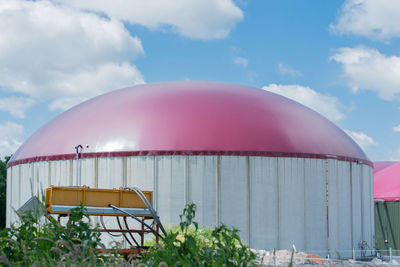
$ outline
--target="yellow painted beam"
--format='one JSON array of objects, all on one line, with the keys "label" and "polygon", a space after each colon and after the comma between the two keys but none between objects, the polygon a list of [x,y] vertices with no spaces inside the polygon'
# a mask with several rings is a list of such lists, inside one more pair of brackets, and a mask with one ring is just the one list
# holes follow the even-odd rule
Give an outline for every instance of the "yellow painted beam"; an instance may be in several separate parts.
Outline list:
[{"label": "yellow painted beam", "polygon": [[[46,199],[45,201],[47,210],[52,214],[51,205],[79,206],[81,203],[85,206],[98,207],[107,207],[111,204],[121,208],[146,208],[144,203],[136,193],[130,190],[126,190],[122,188],[118,189],[108,189],[90,188],[86,186],[78,187],[60,187],[53,186],[46,188]],[[152,203],[152,191],[143,191],[143,193],[151,205]]]}]

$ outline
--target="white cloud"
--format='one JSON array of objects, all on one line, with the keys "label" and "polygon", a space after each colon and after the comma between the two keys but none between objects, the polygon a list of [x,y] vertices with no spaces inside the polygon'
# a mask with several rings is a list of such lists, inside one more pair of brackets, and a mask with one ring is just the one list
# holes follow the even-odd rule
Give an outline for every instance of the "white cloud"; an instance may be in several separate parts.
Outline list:
[{"label": "white cloud", "polygon": [[151,29],[170,29],[184,36],[199,39],[206,39],[225,38],[236,24],[243,19],[243,11],[231,0],[148,0],[144,1],[136,0],[116,0],[112,1],[106,0],[88,0],[84,1],[78,0],[55,0],[56,2],[82,9],[103,13],[110,17],[119,19],[134,24],[138,24]]},{"label": "white cloud", "polygon": [[344,130],[360,147],[365,151],[369,149],[370,147],[377,146],[378,144],[373,138],[362,132],[358,132],[349,130],[348,129],[344,129]]},{"label": "white cloud", "polygon": [[[73,106],[95,95],[99,95],[104,93],[111,89],[116,89],[124,87],[128,85],[145,83],[140,73],[136,68],[128,63],[124,63],[120,65],[112,64],[103,64],[94,69],[87,71],[82,71],[79,73],[72,75],[68,74],[64,75],[54,83],[48,84],[49,88],[53,86],[64,92],[70,92],[70,94],[64,97],[62,96],[51,102],[50,107],[49,105],[50,110],[64,110]],[[91,90],[87,92],[82,92],[80,88],[91,88]]]},{"label": "white cloud", "polygon": [[22,125],[12,122],[7,122],[3,124],[0,123],[0,158],[3,158],[4,156],[8,156],[15,152],[22,143],[20,140],[24,130],[24,128]]},{"label": "white cloud", "polygon": [[234,63],[245,68],[246,66],[247,68],[248,63],[248,59],[247,59],[243,57],[235,57],[233,60]]},{"label": "white cloud", "polygon": [[391,100],[400,93],[400,57],[394,56],[388,56],[381,54],[378,50],[364,47],[357,47],[355,48],[342,48],[338,49],[336,54],[331,57],[330,59],[342,64],[344,75],[349,81],[349,85],[355,92],[361,89],[369,90],[377,92],[382,99]]},{"label": "white cloud", "polygon": [[299,71],[283,63],[279,63],[278,66],[278,70],[281,74],[285,75],[296,76],[302,76],[302,73]]},{"label": "white cloud", "polygon": [[0,98],[0,110],[9,112],[13,117],[19,118],[21,119],[25,117],[25,114],[26,110],[30,108],[35,102],[33,99],[24,97],[10,97],[6,98]]},{"label": "white cloud", "polygon": [[318,112],[332,121],[336,122],[341,120],[346,116],[341,112],[342,105],[339,100],[335,97],[317,92],[309,87],[305,87],[300,85],[283,85],[271,84],[262,88],[262,89],[284,96],[300,103]]},{"label": "white cloud", "polygon": [[[144,53],[140,40],[136,37],[132,37],[121,22],[115,19],[110,19],[64,6],[56,5],[46,0],[32,1],[16,0],[12,1],[0,0],[0,86],[16,92],[39,98],[52,100],[52,110],[63,107],[56,104],[64,99],[86,99],[109,90],[144,82],[142,75],[136,67],[130,63],[139,55]],[[104,74],[109,71],[108,75]]]},{"label": "white cloud", "polygon": [[333,32],[341,34],[352,34],[367,37],[373,39],[378,39],[387,40],[394,37],[400,37],[400,1],[396,0],[347,0],[343,5],[339,13],[339,17],[335,25],[331,24],[330,28]]},{"label": "white cloud", "polygon": [[400,132],[400,125],[398,125],[394,127],[391,129],[395,132]]}]

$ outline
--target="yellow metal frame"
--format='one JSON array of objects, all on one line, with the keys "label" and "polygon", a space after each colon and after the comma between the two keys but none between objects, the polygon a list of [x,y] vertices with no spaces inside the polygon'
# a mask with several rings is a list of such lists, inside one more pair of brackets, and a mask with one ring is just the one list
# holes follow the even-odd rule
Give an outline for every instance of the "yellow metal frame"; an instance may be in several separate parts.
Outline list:
[{"label": "yellow metal frame", "polygon": [[[100,207],[107,207],[111,204],[120,208],[146,208],[146,206],[140,198],[135,192],[121,188],[117,189],[106,189],[90,188],[86,186],[78,187],[63,187],[51,186],[46,188],[45,202],[48,212],[52,214],[68,214],[68,212],[52,212],[52,205],[77,206],[81,204],[85,206]],[[152,191],[143,191],[143,193],[151,205],[152,203]],[[102,215],[100,214],[89,214],[92,215]],[[121,213],[117,216],[123,216]]]}]

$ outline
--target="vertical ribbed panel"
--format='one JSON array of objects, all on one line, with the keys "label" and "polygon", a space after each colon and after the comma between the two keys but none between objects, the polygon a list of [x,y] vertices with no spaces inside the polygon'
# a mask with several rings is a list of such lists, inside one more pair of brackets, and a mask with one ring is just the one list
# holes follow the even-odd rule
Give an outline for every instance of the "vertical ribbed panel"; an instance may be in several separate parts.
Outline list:
[{"label": "vertical ribbed panel", "polygon": [[215,186],[217,177],[215,171],[217,162],[215,157],[205,156],[196,156],[192,157],[188,157],[189,163],[189,176],[190,180],[189,185],[189,201],[197,204],[196,221],[205,226],[210,227],[216,226],[216,186]]},{"label": "vertical ribbed panel", "polygon": [[278,158],[278,173],[279,183],[278,187],[279,199],[278,205],[279,211],[279,249],[290,249],[294,243],[299,251],[305,248],[304,240],[304,222],[305,224],[304,209],[304,194],[305,190],[304,185],[304,165],[304,159],[290,158]]},{"label": "vertical ribbed panel", "polygon": [[[373,168],[369,168],[369,174],[368,178],[370,186],[370,189],[369,194],[370,200],[369,205],[371,217],[369,218],[371,222],[371,235],[367,241],[370,248],[374,248],[376,246],[375,237],[375,221],[374,202],[374,179]],[[367,209],[368,207],[368,206],[366,207]],[[369,193],[364,193],[367,194]]]},{"label": "vertical ribbed panel", "polygon": [[371,204],[373,207],[373,198],[371,197],[371,193],[373,196],[373,187],[371,187],[370,176],[371,178],[370,168],[363,165],[362,168],[362,177],[363,181],[362,186],[362,190],[363,194],[362,195],[363,211],[362,216],[363,214],[362,222],[363,220],[363,237],[362,242],[366,241],[370,247],[372,244],[371,242],[373,238],[374,226],[373,220],[374,216],[373,210],[370,207]]},{"label": "vertical ribbed panel", "polygon": [[220,192],[219,190],[220,198],[220,223],[223,223],[229,226],[235,226],[241,230],[240,235],[244,242],[248,243],[248,234],[249,236],[248,227],[248,202],[249,198],[248,193],[248,184],[247,157],[241,157],[221,156],[220,167]]},{"label": "vertical ribbed panel", "polygon": [[157,171],[156,169],[157,176],[156,180],[158,184],[157,185],[158,192],[155,193],[158,195],[158,206],[159,216],[168,224],[178,224],[180,221],[179,216],[182,212],[185,205],[185,187],[186,171],[185,156],[167,156],[165,157],[157,157]]},{"label": "vertical ribbed panel", "polygon": [[17,205],[17,209],[23,205],[27,200],[33,196],[33,192],[37,190],[32,188],[36,185],[35,184],[32,173],[34,163],[28,163],[30,164],[25,164],[21,165],[20,172],[19,182],[18,187],[20,192]]},{"label": "vertical ribbed panel", "polygon": [[338,250],[339,248],[340,235],[341,227],[344,226],[340,224],[339,211],[339,206],[338,199],[339,193],[337,171],[337,161],[332,159],[328,159],[327,173],[328,185],[328,250]]},{"label": "vertical ribbed panel", "polygon": [[[305,183],[305,243],[307,251],[323,250],[327,250],[327,219],[326,196],[326,182],[325,163],[323,160],[305,159],[304,161]],[[319,238],[315,238],[317,232]]]},{"label": "vertical ribbed panel", "polygon": [[[115,158],[98,158],[98,172],[97,181],[96,181],[99,188],[118,188],[122,186],[123,180],[123,159],[119,157]],[[110,229],[117,229],[119,228],[115,217],[110,217],[104,216],[103,219],[106,227]],[[116,241],[121,242],[123,241],[123,237],[113,237],[106,233],[101,233],[102,239],[105,244],[111,244]],[[75,170],[76,162],[74,162],[74,182],[75,180]],[[97,219],[95,222],[99,222]],[[82,182],[84,179],[82,177]]]},{"label": "vertical ribbed panel", "polygon": [[[339,227],[338,232],[339,236],[338,245],[338,249],[349,251],[353,250],[352,249],[352,242],[350,237],[352,236],[351,221],[352,211],[350,203],[351,203],[351,192],[350,183],[351,185],[350,163],[342,161],[337,161],[337,187],[338,189],[336,199],[337,197],[338,212],[336,220]],[[343,227],[344,224],[348,227]]]},{"label": "vertical ribbed panel", "polygon": [[50,184],[56,186],[68,186],[72,185],[72,177],[75,177],[75,174],[72,173],[73,169],[72,168],[74,161],[70,160],[67,160],[63,161],[51,161],[49,162],[50,166]]},{"label": "vertical ribbed panel", "polygon": [[[88,159],[84,158],[86,159],[80,159],[80,163],[81,167],[80,177],[81,185],[86,185],[90,187],[95,187],[96,185],[96,161],[92,159]],[[74,179],[75,177],[76,173],[74,171]]]},{"label": "vertical ribbed panel", "polygon": [[278,191],[276,190],[278,181],[277,174],[277,158],[257,157],[251,157],[250,161],[250,225],[251,235],[250,244],[252,248],[259,249],[273,249],[278,242]]},{"label": "vertical ribbed panel", "polygon": [[122,158],[117,157],[119,158],[99,158],[98,161],[98,184],[99,188],[118,188],[123,185],[123,169]]},{"label": "vertical ribbed panel", "polygon": [[155,174],[154,165],[154,157],[131,157],[126,159],[126,171],[125,169],[126,174],[127,186],[136,187],[140,188],[142,190],[154,190],[154,178]]},{"label": "vertical ribbed panel", "polygon": [[[224,223],[240,229],[240,234],[244,241],[252,247],[259,249],[291,249],[293,244],[300,250],[350,250],[354,246],[357,250],[359,242],[366,241],[373,248],[373,185],[372,168],[366,165],[329,159],[280,158],[237,156],[140,156],[123,158],[93,158],[81,159],[81,183],[90,187],[109,188],[124,186],[135,186],[145,190],[153,190],[153,201],[161,220],[167,225],[176,225],[186,203],[194,202],[197,206],[196,221],[205,226],[214,226],[218,223]],[[32,196],[31,183],[34,195],[47,185],[66,186],[75,184],[76,176],[76,160],[66,160],[64,161],[38,162],[18,165],[8,168],[7,199],[7,225],[17,219],[11,207],[17,209]],[[106,226],[118,228],[114,218],[105,218]],[[103,234],[104,241],[123,240]]]},{"label": "vertical ribbed panel", "polygon": [[353,233],[352,232],[353,240],[353,247],[357,249],[359,242],[363,240],[362,226],[363,222],[362,213],[362,194],[364,193],[368,194],[370,192],[362,192],[361,184],[362,176],[361,177],[362,171],[362,166],[356,163],[352,163],[352,173],[351,171],[352,179],[352,221],[353,227],[352,225]]},{"label": "vertical ribbed panel", "polygon": [[33,165],[34,171],[34,178],[37,183],[34,194],[38,196],[38,192],[41,200],[41,196],[44,196],[45,190],[45,188],[49,186],[49,179],[50,181],[49,172],[49,162],[37,162],[39,163]]}]

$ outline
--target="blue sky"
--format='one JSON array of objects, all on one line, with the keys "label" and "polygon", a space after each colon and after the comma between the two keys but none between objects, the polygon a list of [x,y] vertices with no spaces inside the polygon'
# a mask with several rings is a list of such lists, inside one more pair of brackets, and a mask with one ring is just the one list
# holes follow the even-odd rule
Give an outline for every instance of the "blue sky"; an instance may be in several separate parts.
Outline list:
[{"label": "blue sky", "polygon": [[0,0],[0,156],[11,154],[32,134],[45,123],[73,105],[100,94],[136,84],[189,79],[219,81],[249,85],[284,95],[302,103],[326,116],[353,137],[373,160],[400,160],[400,120],[398,116],[400,112],[400,0],[348,0],[344,1],[298,0],[239,0],[155,0],[141,1],[119,0],[114,1],[98,0],[40,0],[36,1]]}]

